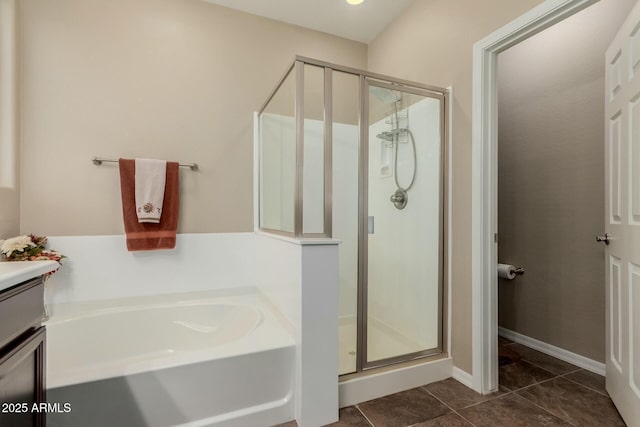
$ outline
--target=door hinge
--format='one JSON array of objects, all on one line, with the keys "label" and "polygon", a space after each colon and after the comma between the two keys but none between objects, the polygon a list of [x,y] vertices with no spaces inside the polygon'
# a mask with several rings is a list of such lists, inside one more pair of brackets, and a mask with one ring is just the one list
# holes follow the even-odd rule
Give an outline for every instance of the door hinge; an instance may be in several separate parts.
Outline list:
[{"label": "door hinge", "polygon": [[494,243],[498,243],[498,233],[494,233]]}]

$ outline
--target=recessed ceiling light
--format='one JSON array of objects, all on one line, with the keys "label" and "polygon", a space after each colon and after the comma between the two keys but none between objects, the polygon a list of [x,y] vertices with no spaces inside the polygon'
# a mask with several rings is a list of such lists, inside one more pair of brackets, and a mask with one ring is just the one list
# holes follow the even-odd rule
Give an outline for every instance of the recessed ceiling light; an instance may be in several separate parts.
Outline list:
[{"label": "recessed ceiling light", "polygon": [[348,3],[352,5],[356,5],[360,4],[365,0],[346,0],[347,2]]}]

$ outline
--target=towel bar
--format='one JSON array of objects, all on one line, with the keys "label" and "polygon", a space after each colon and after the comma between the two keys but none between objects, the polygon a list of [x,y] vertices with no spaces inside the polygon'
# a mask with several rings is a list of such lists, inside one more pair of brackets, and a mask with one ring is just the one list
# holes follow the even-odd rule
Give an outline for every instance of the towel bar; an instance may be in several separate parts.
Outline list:
[{"label": "towel bar", "polygon": [[[118,160],[107,159],[95,157],[92,160],[92,161],[94,165],[98,166],[102,165],[103,162],[112,163],[118,163]],[[187,167],[191,169],[193,171],[197,171],[199,168],[197,163],[193,163],[191,164],[179,164],[180,167]]]}]

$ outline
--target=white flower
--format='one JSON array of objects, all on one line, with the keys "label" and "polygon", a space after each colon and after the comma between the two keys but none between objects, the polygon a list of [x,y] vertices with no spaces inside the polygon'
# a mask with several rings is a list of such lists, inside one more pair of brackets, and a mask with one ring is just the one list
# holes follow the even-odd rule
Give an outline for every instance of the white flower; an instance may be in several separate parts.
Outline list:
[{"label": "white flower", "polygon": [[0,251],[8,257],[10,257],[14,251],[19,252],[23,251],[30,246],[32,247],[36,245],[30,240],[32,239],[28,236],[20,236],[2,241],[0,245]]}]

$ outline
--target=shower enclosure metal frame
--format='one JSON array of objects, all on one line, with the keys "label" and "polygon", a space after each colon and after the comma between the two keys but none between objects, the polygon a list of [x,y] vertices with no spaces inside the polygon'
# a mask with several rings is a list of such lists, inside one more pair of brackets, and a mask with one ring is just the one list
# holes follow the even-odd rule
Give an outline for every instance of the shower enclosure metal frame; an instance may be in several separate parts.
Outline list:
[{"label": "shower enclosure metal frame", "polygon": [[[290,74],[295,73],[295,142],[296,156],[294,194],[294,232],[266,228],[259,222],[259,230],[266,232],[296,238],[332,238],[332,178],[333,87],[332,72],[336,71],[359,76],[359,101],[358,124],[359,129],[358,154],[358,222],[357,345],[356,372],[344,375],[353,375],[370,369],[426,357],[442,353],[446,350],[444,344],[444,285],[447,279],[447,243],[444,233],[448,226],[447,210],[447,158],[449,91],[444,88],[401,79],[297,55],[258,111],[258,117],[262,114]],[[440,203],[438,298],[438,347],[371,362],[367,361],[368,265],[368,217],[369,101],[368,89],[370,85],[440,100],[440,152],[441,180],[439,199]],[[320,67],[324,70],[324,148],[324,188],[323,233],[303,233],[304,121],[304,65]]]}]

